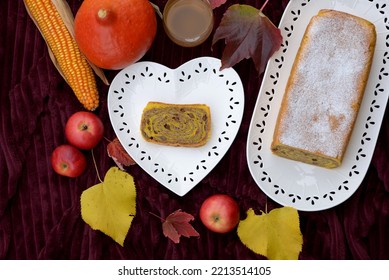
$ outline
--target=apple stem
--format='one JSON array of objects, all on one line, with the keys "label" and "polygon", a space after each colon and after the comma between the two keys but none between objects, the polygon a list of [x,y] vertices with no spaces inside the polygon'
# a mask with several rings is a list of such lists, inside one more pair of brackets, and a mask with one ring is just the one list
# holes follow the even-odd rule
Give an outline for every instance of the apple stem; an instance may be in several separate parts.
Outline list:
[{"label": "apple stem", "polygon": [[98,178],[101,183],[103,183],[103,182],[98,171],[97,165],[94,154],[93,149],[91,151],[92,157],[96,172]]},{"label": "apple stem", "polygon": [[266,0],[265,2],[260,9],[260,13],[262,13],[263,10],[267,4],[269,0]]},{"label": "apple stem", "polygon": [[162,221],[163,222],[167,221],[166,220],[155,214],[149,211],[149,215],[150,214],[156,217]]}]

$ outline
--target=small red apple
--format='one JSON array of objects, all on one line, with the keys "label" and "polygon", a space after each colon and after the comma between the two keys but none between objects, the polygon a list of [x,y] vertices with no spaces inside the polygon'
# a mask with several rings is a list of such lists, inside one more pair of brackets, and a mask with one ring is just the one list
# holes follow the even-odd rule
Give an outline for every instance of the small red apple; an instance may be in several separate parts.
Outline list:
[{"label": "small red apple", "polygon": [[230,231],[236,227],[239,222],[240,218],[240,210],[238,204],[231,196],[223,194],[215,194],[205,199],[201,206],[200,211],[200,219],[205,226],[210,230],[214,232],[221,233],[225,233]]},{"label": "small red apple", "polygon": [[98,116],[93,113],[85,111],[80,111],[73,114],[68,120],[65,126],[65,136],[69,143],[78,148],[84,150],[88,150],[93,148],[99,143],[103,136],[104,131],[104,127],[102,121]]},{"label": "small red apple", "polygon": [[73,178],[77,177],[85,171],[87,163],[84,155],[81,151],[74,147],[70,145],[64,144],[66,145],[61,145],[56,148],[53,152],[51,158],[51,163],[53,168],[55,172],[61,175]]}]

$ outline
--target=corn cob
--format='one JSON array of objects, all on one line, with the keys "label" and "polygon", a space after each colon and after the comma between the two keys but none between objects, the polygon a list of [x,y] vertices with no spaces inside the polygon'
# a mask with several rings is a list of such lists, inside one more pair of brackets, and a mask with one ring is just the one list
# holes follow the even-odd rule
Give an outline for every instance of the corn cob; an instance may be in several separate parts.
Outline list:
[{"label": "corn cob", "polygon": [[70,33],[57,10],[51,0],[24,0],[26,6],[31,16],[38,26],[49,47],[57,60],[60,68],[65,79],[74,92],[77,98],[86,109],[92,111],[98,107],[99,101],[99,96],[93,71],[86,59],[80,51],[76,42]]}]

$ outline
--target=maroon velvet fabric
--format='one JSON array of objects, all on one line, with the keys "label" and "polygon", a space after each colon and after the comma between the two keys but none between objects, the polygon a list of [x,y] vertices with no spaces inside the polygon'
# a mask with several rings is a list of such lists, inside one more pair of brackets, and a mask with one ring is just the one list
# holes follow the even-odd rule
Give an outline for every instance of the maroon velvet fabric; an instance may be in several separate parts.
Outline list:
[{"label": "maroon velvet fabric", "polygon": [[[265,196],[257,186],[251,176],[246,163],[246,142],[249,125],[262,79],[256,72],[252,61],[246,59],[234,67],[242,79],[246,98],[243,121],[236,139],[227,153],[213,171],[184,197],[177,196],[159,184],[138,166],[128,167],[128,172],[134,176],[137,188],[137,213],[123,247],[101,232],[92,230],[80,217],[80,201],[81,192],[98,182],[91,154],[85,153],[89,165],[85,174],[76,179],[61,177],[54,173],[50,164],[50,154],[55,147],[65,142],[64,125],[68,117],[73,113],[83,109],[50,60],[45,43],[27,14],[22,0],[5,0],[0,2],[0,107],[0,162],[0,259],[264,259],[243,246],[235,232],[222,235],[210,232],[200,223],[198,212],[202,201],[208,196],[215,193],[226,193],[238,200],[243,215],[250,206],[257,211],[281,207]],[[386,113],[371,164],[359,189],[345,202],[331,209],[317,212],[299,212],[304,245],[299,259],[389,259],[389,147],[389,119]],[[173,44],[166,36],[158,18],[158,34],[152,47],[142,60],[154,61],[173,68],[191,59],[201,56],[221,57],[223,43],[219,42],[211,50],[211,40],[196,48],[183,48]],[[195,216],[194,227],[200,232],[201,238],[182,238],[180,244],[175,244],[163,236],[160,221],[148,213],[152,212],[163,217],[180,208]],[[106,125],[105,137],[112,140],[115,136],[107,112],[107,86],[98,81],[102,104],[96,112]],[[94,151],[99,173],[104,174],[114,163],[106,154],[107,141],[103,140]],[[288,0],[271,0],[264,11],[274,23],[278,24]],[[215,10],[217,25],[227,6],[239,1],[228,0],[227,4]],[[68,0],[74,13],[81,4],[82,0]],[[245,0],[240,2],[259,7],[264,1]],[[152,1],[162,9],[166,0]],[[107,76],[111,81],[117,72],[106,71]]]}]

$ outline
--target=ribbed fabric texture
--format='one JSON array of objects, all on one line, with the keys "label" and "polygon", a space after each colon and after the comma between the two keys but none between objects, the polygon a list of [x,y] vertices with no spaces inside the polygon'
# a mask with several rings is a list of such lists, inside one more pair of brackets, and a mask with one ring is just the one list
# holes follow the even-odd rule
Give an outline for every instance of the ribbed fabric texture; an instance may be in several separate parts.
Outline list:
[{"label": "ribbed fabric texture", "polygon": [[[179,197],[167,190],[136,165],[127,169],[134,176],[137,189],[137,212],[123,247],[101,232],[92,230],[80,217],[80,196],[82,191],[99,183],[90,152],[85,152],[88,163],[87,172],[75,180],[55,175],[50,164],[50,156],[55,147],[66,142],[64,134],[64,126],[70,114],[83,109],[50,60],[45,43],[26,11],[22,0],[5,0],[0,3],[0,124],[0,259],[264,259],[245,248],[235,232],[222,235],[210,232],[200,222],[198,212],[203,199],[214,193],[227,193],[239,201],[243,219],[247,209],[252,208],[258,212],[280,207],[265,195],[256,185],[249,172],[246,159],[246,145],[248,129],[262,79],[257,73],[251,60],[245,60],[234,67],[241,77],[245,92],[245,110],[240,130],[231,148],[215,168],[196,187],[183,197]],[[352,197],[342,204],[329,210],[311,213],[300,212],[301,230],[304,237],[304,244],[300,259],[389,259],[389,147],[389,117],[386,113],[370,168],[360,187]],[[173,44],[163,31],[162,22],[158,18],[158,34],[152,47],[142,60],[154,61],[174,68],[191,59],[201,56],[221,57],[224,43],[220,41],[211,48],[211,38],[200,46],[193,48],[183,48]],[[162,235],[162,223],[149,212],[165,217],[178,208],[195,216],[193,225],[200,234],[200,238],[181,238],[181,244],[175,244]],[[106,129],[105,137],[112,140],[115,136],[108,115],[106,98],[109,87],[98,81],[101,103],[96,113],[102,118]],[[94,150],[98,170],[102,177],[114,163],[107,155],[107,140],[103,140]],[[264,12],[276,25],[279,21],[288,1],[274,0],[269,2]],[[225,5],[215,10],[216,27],[228,6],[239,1],[228,0]],[[263,1],[246,0],[242,2],[259,8]],[[68,0],[74,13],[82,1]],[[152,1],[162,9],[166,0]],[[117,72],[106,71],[110,81]]]}]

